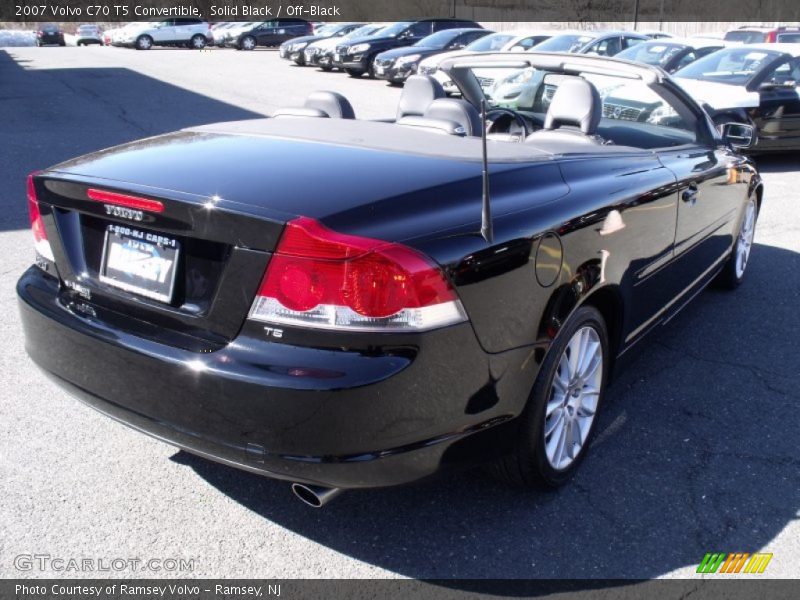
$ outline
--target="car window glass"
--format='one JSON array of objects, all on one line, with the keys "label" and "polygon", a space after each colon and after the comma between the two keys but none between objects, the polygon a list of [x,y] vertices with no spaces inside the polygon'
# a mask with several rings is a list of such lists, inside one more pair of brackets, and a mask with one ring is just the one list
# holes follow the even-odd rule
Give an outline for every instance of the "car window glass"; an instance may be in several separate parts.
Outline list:
[{"label": "car window glass", "polygon": [[408,30],[411,37],[422,37],[426,36],[432,32],[432,26],[431,22],[417,22],[412,25]]},{"label": "car window glass", "polygon": [[731,41],[741,42],[745,44],[760,43],[764,42],[766,38],[766,34],[762,32],[752,31],[733,31],[725,34],[724,40]]},{"label": "car window glass", "polygon": [[697,59],[697,55],[693,50],[685,55],[680,59],[674,69],[679,69],[693,62]]},{"label": "car window glass", "polygon": [[777,42],[782,43],[800,43],[800,33],[784,33],[777,36]]},{"label": "car window glass", "polygon": [[480,38],[470,44],[467,49],[471,51],[481,52],[496,51],[500,50],[514,38],[511,34],[495,33]]},{"label": "car window glass", "polygon": [[645,40],[639,38],[629,37],[625,37],[624,40],[626,49],[635,46],[644,42]]},{"label": "car window glass", "polygon": [[589,54],[595,54],[601,56],[612,56],[618,53],[621,48],[620,38],[616,37],[604,39],[590,46],[587,52]]},{"label": "car window glass", "polygon": [[764,79],[763,83],[782,85],[794,83],[796,85],[800,78],[800,58],[795,58],[783,62],[769,72]]},{"label": "car window glass", "polygon": [[744,46],[713,53],[695,61],[674,74],[679,77],[739,85],[744,85],[767,64],[779,56],[778,52],[749,48]]},{"label": "car window glass", "polygon": [[[682,104],[673,104],[642,81],[618,77],[583,73],[583,78],[593,84],[598,91],[602,102],[602,114],[600,134],[617,144],[646,148],[677,146],[697,142],[697,137],[694,121],[683,116],[688,111]],[[507,69],[509,75],[497,78],[485,93],[491,105],[534,113],[542,123],[559,84],[565,79],[573,76],[527,68],[518,70]],[[475,73],[481,83],[479,69]],[[493,69],[496,75],[500,69]]]}]

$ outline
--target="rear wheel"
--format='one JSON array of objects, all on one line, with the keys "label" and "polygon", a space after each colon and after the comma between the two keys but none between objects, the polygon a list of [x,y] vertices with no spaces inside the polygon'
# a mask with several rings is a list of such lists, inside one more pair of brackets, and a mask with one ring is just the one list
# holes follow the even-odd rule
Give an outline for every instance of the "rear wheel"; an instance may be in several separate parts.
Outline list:
[{"label": "rear wheel", "polygon": [[199,50],[204,49],[207,43],[207,40],[205,36],[200,34],[197,34],[192,37],[190,41],[190,48]]},{"label": "rear wheel", "polygon": [[571,477],[584,457],[594,431],[595,418],[603,400],[610,362],[608,335],[603,317],[595,307],[580,307],[563,326],[544,361],[521,419],[519,435],[511,455],[503,458],[496,466],[496,473],[510,483],[524,487],[552,488],[563,484]]},{"label": "rear wheel", "polygon": [[146,35],[142,35],[137,38],[135,42],[135,48],[138,50],[147,50],[151,49],[153,44],[153,40],[150,36]]},{"label": "rear wheel", "polygon": [[719,274],[718,281],[724,288],[735,289],[743,281],[753,242],[758,210],[755,198],[751,196],[746,206],[735,245],[725,266]]},{"label": "rear wheel", "polygon": [[241,39],[239,45],[239,49],[249,51],[255,49],[256,45],[256,39],[252,36],[246,36]]}]

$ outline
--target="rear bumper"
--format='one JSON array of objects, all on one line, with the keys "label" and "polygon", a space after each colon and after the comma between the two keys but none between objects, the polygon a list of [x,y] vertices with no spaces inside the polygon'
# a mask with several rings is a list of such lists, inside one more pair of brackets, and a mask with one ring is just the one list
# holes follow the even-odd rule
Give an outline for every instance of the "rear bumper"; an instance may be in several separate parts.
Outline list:
[{"label": "rear bumper", "polygon": [[106,325],[99,310],[89,317],[61,303],[57,280],[32,267],[22,276],[17,287],[27,350],[32,359],[64,388],[99,411],[134,428],[185,450],[232,466],[280,479],[344,488],[392,486],[418,480],[447,467],[474,463],[502,452],[514,411],[497,397],[496,383],[490,374],[490,358],[480,348],[469,323],[425,333],[410,344],[361,351],[312,348],[266,341],[262,328],[249,322],[234,342],[216,352],[202,354],[163,345]]}]

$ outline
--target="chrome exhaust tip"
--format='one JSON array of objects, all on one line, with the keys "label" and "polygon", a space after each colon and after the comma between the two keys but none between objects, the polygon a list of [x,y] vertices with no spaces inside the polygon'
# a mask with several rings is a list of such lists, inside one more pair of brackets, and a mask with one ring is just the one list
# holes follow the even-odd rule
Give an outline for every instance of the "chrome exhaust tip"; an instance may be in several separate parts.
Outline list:
[{"label": "chrome exhaust tip", "polygon": [[293,483],[291,488],[296,497],[304,503],[314,508],[321,508],[344,491],[339,488],[328,488],[317,486],[297,483]]}]

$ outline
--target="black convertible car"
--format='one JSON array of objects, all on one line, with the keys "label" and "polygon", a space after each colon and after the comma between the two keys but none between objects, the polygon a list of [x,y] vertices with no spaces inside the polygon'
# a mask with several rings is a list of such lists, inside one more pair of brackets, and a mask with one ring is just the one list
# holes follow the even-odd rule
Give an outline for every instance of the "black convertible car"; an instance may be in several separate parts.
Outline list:
[{"label": "black convertible car", "polygon": [[[742,124],[719,133],[699,106],[660,69],[597,57],[508,53],[460,56],[443,61],[441,67],[460,89],[462,99],[448,99],[433,78],[413,75],[405,85],[394,122],[357,121],[348,100],[334,92],[314,92],[301,107],[278,110],[272,118],[194,127],[90,154],[30,175],[27,189],[37,260],[17,284],[29,356],[65,389],[112,418],[198,455],[289,482],[304,501],[319,507],[344,489],[398,485],[418,480],[446,468],[491,461],[499,475],[516,484],[554,486],[565,482],[585,456],[608,383],[646,333],[669,320],[713,279],[735,288],[745,274],[762,193],[759,173],[731,144],[745,145],[753,130]],[[486,100],[475,75],[483,69],[509,69],[526,75],[528,103],[511,108],[489,105],[484,124],[478,108]],[[603,108],[608,96],[640,98],[650,109],[634,117]],[[341,177],[356,167],[359,177]]]}]

